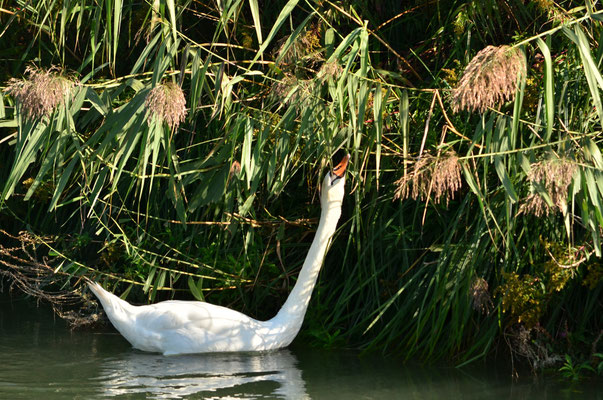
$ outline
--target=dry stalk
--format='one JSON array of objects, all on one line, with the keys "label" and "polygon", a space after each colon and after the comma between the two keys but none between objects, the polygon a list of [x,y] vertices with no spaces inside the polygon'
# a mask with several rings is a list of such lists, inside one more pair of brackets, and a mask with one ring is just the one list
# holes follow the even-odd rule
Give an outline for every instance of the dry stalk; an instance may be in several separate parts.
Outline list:
[{"label": "dry stalk", "polygon": [[41,242],[27,232],[21,232],[17,235],[12,235],[0,229],[0,277],[7,279],[10,289],[15,288],[26,294],[35,298],[39,301],[45,301],[51,305],[55,313],[66,320],[74,327],[81,326],[95,322],[100,318],[91,302],[87,301],[78,289],[57,289],[63,287],[67,276],[55,272],[57,266],[50,265],[47,258],[36,253]]},{"label": "dry stalk", "polygon": [[544,343],[550,336],[544,328],[538,326],[533,328],[527,328],[521,324],[506,330],[503,336],[510,350],[513,364],[513,357],[518,356],[524,358],[530,365],[534,373],[543,368],[550,367],[562,360],[560,356],[551,352]]}]

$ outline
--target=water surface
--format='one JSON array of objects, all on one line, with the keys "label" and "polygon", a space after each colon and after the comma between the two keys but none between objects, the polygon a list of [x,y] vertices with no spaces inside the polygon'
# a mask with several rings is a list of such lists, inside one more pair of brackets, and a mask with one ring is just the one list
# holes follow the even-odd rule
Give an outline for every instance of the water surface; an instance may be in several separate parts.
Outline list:
[{"label": "water surface", "polygon": [[297,346],[284,350],[259,354],[242,353],[176,356],[168,357],[133,350],[127,342],[113,330],[69,330],[63,321],[56,318],[48,307],[38,306],[31,300],[0,293],[0,399],[89,399],[93,398],[156,399],[437,399],[568,399],[584,398],[603,400],[603,383],[599,380],[571,384],[550,378],[535,379],[528,375],[514,381],[507,366],[480,363],[464,369],[449,367],[426,367],[402,362],[396,358],[373,355],[362,356],[352,351],[330,351]]}]

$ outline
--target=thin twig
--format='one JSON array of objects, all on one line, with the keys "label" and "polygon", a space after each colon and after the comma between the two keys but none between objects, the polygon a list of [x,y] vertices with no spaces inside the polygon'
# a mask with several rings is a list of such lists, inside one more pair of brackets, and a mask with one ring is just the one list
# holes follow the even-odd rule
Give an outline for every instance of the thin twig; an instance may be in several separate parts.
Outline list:
[{"label": "thin twig", "polygon": [[[374,31],[368,28],[367,27],[367,32],[374,37],[405,64],[409,69],[418,79],[422,81],[422,78],[405,58],[402,56],[394,49]],[[362,22],[337,5],[333,3],[329,0],[326,0],[330,5],[341,13],[355,22],[362,27],[365,25]]]},{"label": "thin twig", "polygon": [[565,269],[571,269],[576,267],[588,260],[588,257],[594,253],[594,250],[593,250],[581,259],[577,261],[570,264],[563,264],[558,261],[557,260],[548,248],[546,248],[547,251],[552,260],[553,260],[558,267]]},{"label": "thin twig", "polygon": [[425,126],[424,133],[421,144],[419,152],[418,159],[420,159],[423,153],[426,140],[429,130],[430,120],[433,114],[433,110],[434,108],[437,95],[437,91],[435,91],[432,100],[429,110]]},{"label": "thin twig", "polygon": [[[438,101],[442,110],[443,115],[447,123],[450,130],[457,135],[462,138],[471,142],[471,139],[467,137],[461,133],[456,129],[451,121],[448,116],[440,94],[438,89],[437,91],[436,89],[435,94],[437,95]],[[479,148],[483,148],[483,146],[477,143],[474,143],[474,146]]]},{"label": "thin twig", "polygon": [[380,30],[380,29],[399,18],[405,15],[413,12],[419,9],[432,4],[437,3],[435,2],[437,1],[433,0],[432,1],[428,1],[424,3],[407,10],[404,11],[400,13],[379,25],[375,30],[376,31]]}]

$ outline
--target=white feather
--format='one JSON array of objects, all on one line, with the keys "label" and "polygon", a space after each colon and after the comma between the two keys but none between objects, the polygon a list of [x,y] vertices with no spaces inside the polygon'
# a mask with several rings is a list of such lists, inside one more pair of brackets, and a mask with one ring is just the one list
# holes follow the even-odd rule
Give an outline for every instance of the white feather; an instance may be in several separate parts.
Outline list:
[{"label": "white feather", "polygon": [[166,301],[150,305],[134,306],[105,290],[97,283],[89,282],[89,288],[99,299],[108,317],[117,330],[136,348],[145,351],[162,353],[166,355],[190,353],[246,351],[264,351],[288,346],[299,331],[330,240],[334,233],[341,213],[341,208],[344,192],[344,178],[336,179],[334,183],[329,172],[324,180],[321,195],[321,203],[322,211],[318,229],[294,288],[279,313],[269,321],[258,321],[237,311],[204,302],[192,301]]}]

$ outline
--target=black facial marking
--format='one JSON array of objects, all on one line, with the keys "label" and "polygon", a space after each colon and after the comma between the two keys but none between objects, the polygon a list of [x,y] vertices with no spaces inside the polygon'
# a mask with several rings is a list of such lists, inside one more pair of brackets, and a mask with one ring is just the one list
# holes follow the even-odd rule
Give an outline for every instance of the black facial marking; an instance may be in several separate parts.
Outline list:
[{"label": "black facial marking", "polygon": [[336,152],[332,158],[332,162],[334,166],[330,172],[329,170],[330,184],[331,186],[339,179],[344,177],[350,156],[345,150],[341,149]]},{"label": "black facial marking", "polygon": [[343,149],[339,149],[332,157],[331,162],[332,160],[332,165],[338,165],[344,158],[348,156],[348,152],[347,151]]},{"label": "black facial marking", "polygon": [[331,171],[329,172],[330,176],[330,185],[332,186],[335,182],[343,177],[343,175],[339,176],[338,174],[333,171]]}]

